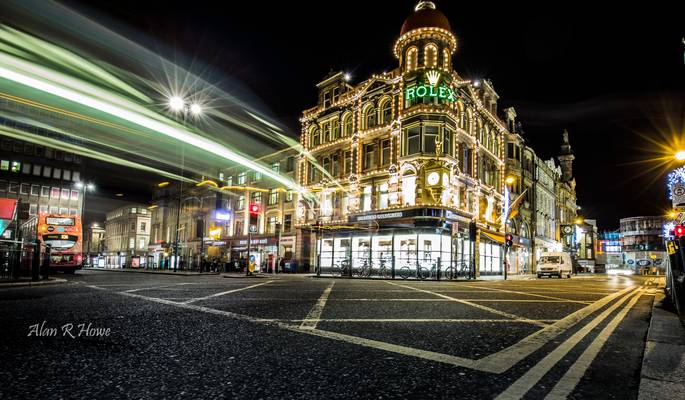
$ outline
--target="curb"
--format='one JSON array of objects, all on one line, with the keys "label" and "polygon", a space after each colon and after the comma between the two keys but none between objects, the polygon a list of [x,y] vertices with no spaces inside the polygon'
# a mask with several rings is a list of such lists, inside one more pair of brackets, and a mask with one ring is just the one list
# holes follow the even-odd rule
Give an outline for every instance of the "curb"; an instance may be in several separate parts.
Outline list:
[{"label": "curb", "polygon": [[49,280],[30,281],[10,282],[4,283],[0,283],[0,289],[5,288],[9,288],[27,286],[31,287],[32,286],[37,286],[54,284],[67,283],[68,280],[60,278],[49,278]]},{"label": "curb", "polygon": [[276,280],[280,279],[280,278],[271,274],[254,274],[256,275],[247,276],[243,274],[221,274],[222,279],[223,278],[236,279],[267,279]]},{"label": "curb", "polygon": [[90,271],[115,272],[122,273],[137,273],[150,274],[165,275],[188,276],[217,276],[221,273],[215,272],[187,272],[179,271],[177,272],[169,271],[141,270],[124,269],[92,268],[84,268],[81,270]]},{"label": "curb", "polygon": [[656,295],[652,307],[652,313],[647,334],[640,375],[640,381],[638,399],[643,400],[658,398],[663,399],[681,399],[685,389],[685,331],[677,315],[664,309],[662,302],[666,296],[662,293]]}]

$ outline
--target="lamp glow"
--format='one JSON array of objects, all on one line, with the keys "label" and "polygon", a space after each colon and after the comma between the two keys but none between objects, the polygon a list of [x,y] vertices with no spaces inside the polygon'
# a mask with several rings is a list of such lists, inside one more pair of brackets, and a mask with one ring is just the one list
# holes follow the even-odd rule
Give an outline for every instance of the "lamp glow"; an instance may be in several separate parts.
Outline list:
[{"label": "lamp glow", "polygon": [[190,107],[190,111],[192,114],[197,116],[201,114],[203,110],[202,111],[202,107],[199,104],[195,103],[193,103]]},{"label": "lamp glow", "polygon": [[685,150],[681,150],[675,153],[675,159],[679,161],[685,161]]},{"label": "lamp glow", "polygon": [[174,111],[181,111],[183,108],[185,104],[182,98],[178,96],[174,96],[169,99],[169,103],[168,104],[170,108]]}]

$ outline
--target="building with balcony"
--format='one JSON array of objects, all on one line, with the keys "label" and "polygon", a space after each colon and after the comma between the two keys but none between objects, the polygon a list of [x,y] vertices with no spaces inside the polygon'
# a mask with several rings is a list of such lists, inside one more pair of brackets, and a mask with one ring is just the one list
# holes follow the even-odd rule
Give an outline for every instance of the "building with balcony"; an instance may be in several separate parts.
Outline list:
[{"label": "building with balcony", "polygon": [[415,271],[420,266],[428,268],[455,266],[470,269],[477,275],[502,275],[504,224],[502,218],[503,201],[504,149],[507,126],[497,115],[497,94],[489,81],[468,81],[452,68],[457,42],[448,20],[430,1],[421,1],[404,23],[393,49],[398,65],[388,72],[372,76],[357,84],[352,84],[342,72],[330,74],[317,84],[319,96],[317,105],[305,111],[301,117],[302,129],[300,141],[308,156],[298,158],[298,180],[315,198],[301,198],[297,207],[297,227],[313,236],[303,237],[301,254],[325,272],[345,260],[351,260],[353,265],[391,263],[397,268],[406,266]]}]

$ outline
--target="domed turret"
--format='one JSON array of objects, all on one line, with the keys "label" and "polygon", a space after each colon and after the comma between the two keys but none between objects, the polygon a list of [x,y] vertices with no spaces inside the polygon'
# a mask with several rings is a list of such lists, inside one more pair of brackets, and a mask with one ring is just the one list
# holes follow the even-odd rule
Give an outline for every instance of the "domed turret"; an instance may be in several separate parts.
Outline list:
[{"label": "domed turret", "polygon": [[448,72],[452,70],[451,57],[456,49],[456,39],[452,33],[450,24],[447,18],[441,11],[437,10],[435,4],[431,1],[419,1],[415,7],[413,12],[403,23],[399,37],[395,44],[394,51],[395,55],[400,61],[400,65],[404,74],[420,69],[436,69]]},{"label": "domed turret", "polygon": [[400,35],[403,35],[408,32],[415,29],[428,27],[439,28],[451,31],[451,27],[447,18],[443,13],[437,10],[435,4],[430,1],[420,1],[416,6],[413,14],[412,14],[405,20],[401,30]]}]

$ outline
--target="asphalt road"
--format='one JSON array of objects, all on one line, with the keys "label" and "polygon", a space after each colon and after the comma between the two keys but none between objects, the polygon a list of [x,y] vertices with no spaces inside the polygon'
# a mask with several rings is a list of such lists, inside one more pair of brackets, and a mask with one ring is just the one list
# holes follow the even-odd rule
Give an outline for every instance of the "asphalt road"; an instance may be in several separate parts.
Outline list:
[{"label": "asphalt road", "polygon": [[280,275],[275,279],[229,279],[218,276],[176,276],[88,271],[80,271],[65,284],[0,289],[0,398],[361,398],[606,398],[629,399],[637,396],[644,343],[655,291],[646,279],[618,276],[520,281],[432,282],[331,279]]}]

